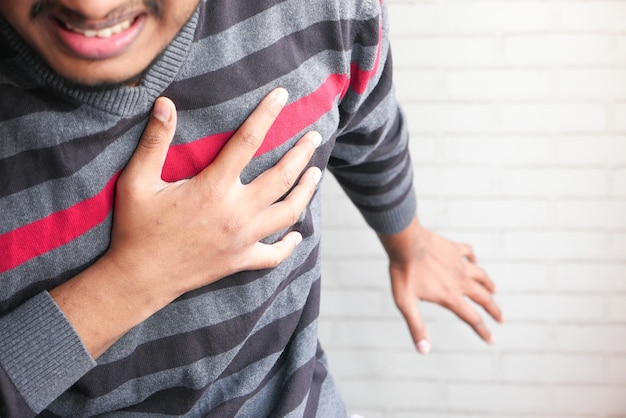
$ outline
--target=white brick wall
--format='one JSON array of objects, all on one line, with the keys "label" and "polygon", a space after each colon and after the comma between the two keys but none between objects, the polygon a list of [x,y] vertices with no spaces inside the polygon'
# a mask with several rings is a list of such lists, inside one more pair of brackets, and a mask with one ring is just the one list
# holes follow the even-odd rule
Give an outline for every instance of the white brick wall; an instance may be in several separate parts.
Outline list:
[{"label": "white brick wall", "polygon": [[402,319],[392,303],[383,249],[330,177],[325,180],[325,210],[324,267],[321,339],[351,412],[358,412],[369,418],[626,418],[626,0],[389,0],[398,96],[409,118],[420,215],[424,223],[450,238],[473,243],[481,262],[497,283],[506,321],[504,325],[489,323],[496,333],[497,345],[488,347],[450,313],[430,304],[421,306],[434,345],[430,356],[416,355]]}]

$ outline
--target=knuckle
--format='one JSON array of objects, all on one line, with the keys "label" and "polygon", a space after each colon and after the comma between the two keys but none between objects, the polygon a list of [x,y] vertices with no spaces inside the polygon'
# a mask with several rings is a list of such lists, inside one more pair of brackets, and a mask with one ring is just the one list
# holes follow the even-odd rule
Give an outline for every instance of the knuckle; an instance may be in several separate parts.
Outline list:
[{"label": "knuckle", "polygon": [[265,108],[265,111],[268,117],[273,120],[277,118],[279,115],[283,107],[280,104],[276,103],[272,103]]},{"label": "knuckle", "polygon": [[256,135],[253,131],[247,130],[243,132],[242,133],[241,138],[241,142],[246,146],[253,148],[257,148],[260,144],[262,142],[262,138]]},{"label": "knuckle", "polygon": [[278,174],[278,181],[279,185],[283,190],[287,190],[291,188],[291,187],[294,183],[294,179],[295,177],[293,173],[292,169],[291,169],[287,167],[283,167]]},{"label": "knuckle", "polygon": [[161,138],[163,137],[164,133],[162,129],[157,128],[153,128],[145,130],[138,144],[138,147],[149,150],[151,150],[161,145]]}]

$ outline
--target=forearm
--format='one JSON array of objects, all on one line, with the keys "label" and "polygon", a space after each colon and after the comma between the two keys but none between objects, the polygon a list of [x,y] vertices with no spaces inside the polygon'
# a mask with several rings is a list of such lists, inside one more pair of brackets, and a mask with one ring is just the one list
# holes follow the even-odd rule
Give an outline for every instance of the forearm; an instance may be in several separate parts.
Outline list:
[{"label": "forearm", "polygon": [[173,293],[158,298],[146,289],[139,288],[138,284],[146,281],[138,280],[131,280],[120,271],[104,256],[90,268],[56,288],[50,291],[51,296],[71,324],[92,357],[97,358],[120,338],[135,326],[144,321],[175,298],[177,294]]},{"label": "forearm", "polygon": [[389,257],[391,263],[408,263],[417,258],[422,258],[424,255],[428,246],[429,237],[428,233],[429,231],[422,226],[417,215],[415,215],[407,227],[395,234],[378,234],[379,239]]}]

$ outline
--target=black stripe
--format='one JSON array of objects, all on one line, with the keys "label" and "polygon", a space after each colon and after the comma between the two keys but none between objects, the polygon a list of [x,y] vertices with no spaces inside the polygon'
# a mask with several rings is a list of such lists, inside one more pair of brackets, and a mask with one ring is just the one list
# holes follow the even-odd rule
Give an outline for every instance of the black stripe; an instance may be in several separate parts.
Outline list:
[{"label": "black stripe", "polygon": [[70,102],[63,96],[54,93],[49,90],[43,88],[29,89],[24,89],[8,84],[0,84],[0,109],[2,109],[2,113],[0,113],[0,123],[8,120],[25,116],[30,114],[47,111],[64,112],[70,112],[75,110],[79,106]]},{"label": "black stripe", "polygon": [[330,170],[337,176],[342,177],[344,172],[348,175],[352,175],[356,173],[363,174],[369,174],[384,171],[400,163],[400,159],[405,154],[397,154],[395,151],[397,147],[397,143],[404,138],[404,120],[402,113],[398,112],[387,132],[383,132],[388,129],[386,124],[371,132],[357,132],[346,134],[343,138],[348,140],[352,146],[374,146],[380,144],[370,152],[366,157],[372,162],[358,164],[360,163],[345,160],[336,156],[331,157],[328,165]]},{"label": "black stripe", "polygon": [[410,168],[410,160],[407,155],[401,154],[390,160],[397,165],[401,165],[401,170],[392,178],[381,184],[370,184],[354,183],[342,176],[337,176],[337,179],[346,191],[361,195],[366,195],[370,196],[383,194],[396,187],[404,181]]},{"label": "black stripe", "polygon": [[360,203],[358,204],[359,210],[366,212],[373,213],[380,213],[392,209],[396,207],[407,198],[408,195],[412,193],[412,187],[407,187],[407,189],[402,192],[397,198],[385,204],[380,204],[375,206],[373,205],[367,205]]},{"label": "black stripe", "polygon": [[[291,347],[294,341],[293,336],[297,336],[308,326],[315,321],[319,314],[320,280],[318,279],[313,284],[303,310],[293,313],[286,317],[287,321],[280,320],[271,324],[251,337],[245,344],[242,350],[249,352],[237,356],[232,362],[240,363],[236,370],[229,367],[219,378],[223,378],[242,369],[253,361],[252,359],[262,358],[273,353],[282,352],[277,361],[264,377],[257,388],[248,394],[227,400],[211,411],[209,417],[226,417],[235,416],[244,404],[264,388],[271,379],[284,369],[286,359],[290,358]],[[163,390],[152,395],[140,404],[125,409],[125,411],[179,415],[189,412],[197,401],[208,391],[214,389],[212,384],[198,390],[180,387]],[[299,385],[287,387],[283,390],[284,396],[279,402],[306,396],[312,383],[319,383],[311,379],[306,380],[298,379]],[[315,366],[316,359],[312,359],[297,370],[294,375],[311,374],[308,370]],[[287,333],[280,329],[287,322],[292,323],[296,316],[298,321],[293,332]],[[294,397],[289,393],[290,389],[297,392]],[[293,330],[293,325],[288,327]]]},{"label": "black stripe", "polygon": [[[350,132],[357,129],[360,124],[385,100],[392,90],[393,84],[393,71],[391,51],[389,50],[387,55],[382,73],[374,88],[364,101],[358,105],[358,112],[354,114],[352,109],[340,108],[340,115],[339,132]],[[341,143],[341,138],[337,140]]]},{"label": "black stripe", "polygon": [[287,0],[261,0],[241,2],[234,6],[232,0],[209,0],[203,4],[199,17],[198,28],[194,40],[197,41],[225,30],[244,20],[254,16],[277,5]]},{"label": "black stripe", "polygon": [[[300,67],[306,61],[319,53],[327,51],[344,51],[346,37],[352,38],[357,35],[344,32],[357,28],[349,21],[338,25],[336,21],[322,21],[287,36],[268,47],[251,54],[228,66],[172,84],[163,94],[174,99],[179,110],[193,110],[217,105],[238,97],[261,86],[268,84]],[[378,42],[378,19],[372,19],[365,22],[376,27],[376,31],[362,31],[360,41],[365,46],[375,46]],[[202,86],[211,86],[212,95],[207,95]],[[274,58],[281,57],[280,61]]]},{"label": "black stripe", "polygon": [[0,316],[14,309],[31,298],[45,290],[49,290],[58,286],[62,283],[68,280],[87,268],[91,263],[89,263],[74,269],[66,271],[62,274],[56,277],[35,282],[25,287],[14,293],[7,299],[0,302]]},{"label": "black stripe", "polygon": [[308,397],[306,408],[303,415],[304,418],[316,418],[321,392],[322,385],[326,379],[328,372],[324,364],[320,361],[324,354],[322,347],[318,342],[316,354],[316,362],[312,380],[312,387]]},{"label": "black stripe", "polygon": [[[214,325],[188,332],[153,340],[141,345],[129,356],[114,362],[98,366],[82,378],[74,387],[87,398],[95,398],[107,394],[126,382],[138,377],[190,364],[209,356],[219,355],[241,344],[244,338],[249,335],[255,325],[276,298],[292,281],[296,280],[314,266],[317,259],[317,248],[309,256],[305,262],[290,273],[270,297],[254,310],[248,313]],[[233,276],[222,280],[233,280],[237,282],[237,278]],[[180,346],[185,346],[185,350],[181,351]]]},{"label": "black stripe", "polygon": [[13,384],[11,380],[4,371],[0,367],[0,417],[5,418],[23,418],[34,417],[35,415],[34,411],[32,411]]},{"label": "black stripe", "polygon": [[91,135],[77,138],[55,146],[39,149],[25,151],[10,157],[0,160],[0,198],[48,181],[65,177],[72,175],[99,155],[112,143],[125,133],[140,123],[146,121],[147,114],[128,119],[124,119],[108,130]]}]

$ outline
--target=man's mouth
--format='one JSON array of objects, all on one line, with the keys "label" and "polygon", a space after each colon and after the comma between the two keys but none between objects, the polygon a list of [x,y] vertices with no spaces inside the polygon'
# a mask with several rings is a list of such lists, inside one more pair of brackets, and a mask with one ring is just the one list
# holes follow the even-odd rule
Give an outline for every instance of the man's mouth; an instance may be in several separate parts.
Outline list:
[{"label": "man's mouth", "polygon": [[146,14],[141,14],[98,24],[86,24],[57,18],[53,18],[58,36],[62,43],[77,56],[87,59],[106,59],[120,54],[128,48],[138,37],[146,19]]},{"label": "man's mouth", "polygon": [[64,24],[65,28],[71,31],[81,34],[86,37],[90,38],[93,37],[104,38],[108,38],[113,35],[118,34],[130,27],[135,19],[129,19],[114,25],[100,29],[82,29],[74,26],[68,23]]}]

